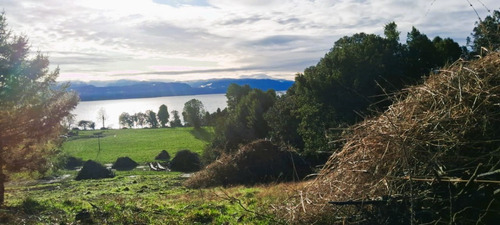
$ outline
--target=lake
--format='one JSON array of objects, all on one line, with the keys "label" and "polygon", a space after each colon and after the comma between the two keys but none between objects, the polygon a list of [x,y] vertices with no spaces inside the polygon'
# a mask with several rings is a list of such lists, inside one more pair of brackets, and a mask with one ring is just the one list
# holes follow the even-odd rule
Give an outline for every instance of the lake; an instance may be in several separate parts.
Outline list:
[{"label": "lake", "polygon": [[[146,98],[112,100],[90,101],[81,101],[71,113],[76,114],[75,123],[81,120],[88,120],[96,122],[96,128],[101,127],[98,121],[97,114],[100,108],[104,109],[107,116],[106,127],[115,128],[119,128],[119,115],[124,112],[131,114],[131,115],[140,112],[144,112],[147,110],[151,110],[157,113],[161,105],[165,104],[168,108],[169,113],[174,110],[178,110],[182,120],[182,114],[184,103],[192,99],[198,99],[203,103],[205,110],[211,113],[216,111],[218,108],[223,109],[227,106],[225,94],[210,94],[206,95],[197,95],[177,96]],[[170,119],[172,119],[172,115],[170,115]]]}]

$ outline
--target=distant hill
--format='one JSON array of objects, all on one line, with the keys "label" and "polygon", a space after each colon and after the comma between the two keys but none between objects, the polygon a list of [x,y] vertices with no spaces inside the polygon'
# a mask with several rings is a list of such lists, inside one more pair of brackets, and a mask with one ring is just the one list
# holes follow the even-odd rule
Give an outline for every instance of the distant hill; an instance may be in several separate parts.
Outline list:
[{"label": "distant hill", "polygon": [[277,91],[285,91],[295,82],[286,80],[260,79],[213,79],[211,80],[205,80],[185,82],[158,82],[136,81],[122,80],[107,82],[101,82],[101,81],[85,83],[86,82],[72,82],[70,89],[78,92],[82,101],[137,98],[157,97],[170,96],[190,95],[213,94],[226,93],[228,87],[231,83],[235,83],[239,85],[243,85],[247,84],[254,88],[265,90],[273,89]]}]

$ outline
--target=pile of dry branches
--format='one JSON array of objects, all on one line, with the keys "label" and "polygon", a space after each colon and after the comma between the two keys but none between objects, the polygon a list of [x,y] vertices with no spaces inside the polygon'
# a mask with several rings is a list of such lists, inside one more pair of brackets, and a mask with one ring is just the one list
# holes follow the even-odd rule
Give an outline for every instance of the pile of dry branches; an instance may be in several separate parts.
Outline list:
[{"label": "pile of dry branches", "polygon": [[[483,58],[469,62],[459,61],[437,74],[429,76],[422,85],[414,86],[405,89],[388,109],[378,117],[366,120],[350,129],[344,136],[344,146],[341,151],[331,157],[316,180],[310,183],[293,204],[281,208],[291,222],[333,222],[337,218],[338,222],[365,223],[412,223],[487,224],[500,218],[500,54],[493,53]],[[381,204],[364,204],[331,205],[328,201],[367,201],[380,200]]]},{"label": "pile of dry branches", "polygon": [[250,185],[285,181],[300,180],[304,177],[312,172],[309,166],[297,153],[283,149],[265,140],[257,140],[240,148],[237,153],[230,155],[226,155],[208,166],[203,170],[195,174],[184,183],[188,187],[195,188],[219,186]]}]

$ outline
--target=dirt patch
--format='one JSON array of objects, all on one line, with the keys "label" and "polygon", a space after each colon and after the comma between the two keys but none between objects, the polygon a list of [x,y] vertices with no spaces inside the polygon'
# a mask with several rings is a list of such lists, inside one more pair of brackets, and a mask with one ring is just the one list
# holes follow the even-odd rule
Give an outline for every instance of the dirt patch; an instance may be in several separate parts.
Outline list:
[{"label": "dirt patch", "polygon": [[193,175],[185,184],[189,187],[200,187],[223,186],[240,185],[238,184],[249,185],[273,182],[300,180],[304,177],[312,172],[309,166],[299,155],[294,152],[281,149],[269,141],[259,140],[242,147],[236,154],[225,156],[210,165],[204,170]]}]

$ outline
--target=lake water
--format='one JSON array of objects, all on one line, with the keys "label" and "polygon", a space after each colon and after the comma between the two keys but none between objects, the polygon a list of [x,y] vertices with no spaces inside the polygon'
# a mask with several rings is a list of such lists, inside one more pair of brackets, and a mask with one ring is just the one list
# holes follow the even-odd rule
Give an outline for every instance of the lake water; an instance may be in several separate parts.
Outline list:
[{"label": "lake water", "polygon": [[[119,128],[119,115],[124,112],[131,114],[131,115],[140,112],[144,112],[147,110],[151,110],[157,113],[161,105],[165,104],[168,108],[169,113],[174,110],[178,110],[182,121],[182,113],[184,105],[186,102],[192,99],[198,99],[203,103],[205,110],[211,113],[216,111],[218,108],[223,109],[227,106],[225,94],[210,94],[208,95],[199,95],[177,96],[162,97],[112,100],[90,101],[86,101],[80,102],[72,113],[76,115],[75,121],[76,123],[81,120],[88,120],[96,122],[96,128],[103,126],[98,122],[97,115],[100,108],[104,109],[107,116],[106,127]],[[170,119],[172,119],[172,115],[170,115]]]}]

